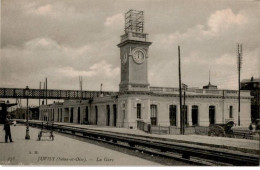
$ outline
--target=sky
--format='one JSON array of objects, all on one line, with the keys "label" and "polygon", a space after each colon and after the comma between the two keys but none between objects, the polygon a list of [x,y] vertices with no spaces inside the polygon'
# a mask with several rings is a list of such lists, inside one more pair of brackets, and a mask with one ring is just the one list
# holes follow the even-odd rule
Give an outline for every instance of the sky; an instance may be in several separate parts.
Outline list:
[{"label": "sky", "polygon": [[116,45],[120,42],[120,36],[124,34],[124,14],[130,9],[143,10],[145,19],[144,32],[149,34],[149,39],[152,43],[149,50],[148,67],[148,79],[151,86],[170,87],[178,87],[178,44],[181,49],[182,75],[182,81],[190,87],[201,87],[209,83],[209,70],[211,74],[211,84],[217,85],[219,89],[238,89],[237,50],[237,43],[241,43],[243,47],[243,60],[241,74],[241,79],[247,79],[252,76],[260,78],[260,1],[248,0],[125,0],[1,0],[1,46],[0,69],[0,87],[13,88],[25,88],[28,84],[29,88],[39,88],[39,84],[47,77],[49,89],[58,89],[79,90],[79,76],[83,76],[83,90],[99,90],[102,82],[104,91],[118,91],[120,80],[120,58],[119,49]]}]

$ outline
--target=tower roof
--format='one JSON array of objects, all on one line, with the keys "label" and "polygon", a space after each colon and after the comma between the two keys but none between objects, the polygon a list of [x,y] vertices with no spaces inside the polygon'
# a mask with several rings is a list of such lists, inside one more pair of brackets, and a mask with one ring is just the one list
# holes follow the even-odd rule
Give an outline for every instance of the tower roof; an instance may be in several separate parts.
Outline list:
[{"label": "tower roof", "polygon": [[209,72],[209,81],[208,85],[204,86],[203,85],[203,89],[217,89],[217,86],[216,85],[212,85],[210,81],[210,70]]}]

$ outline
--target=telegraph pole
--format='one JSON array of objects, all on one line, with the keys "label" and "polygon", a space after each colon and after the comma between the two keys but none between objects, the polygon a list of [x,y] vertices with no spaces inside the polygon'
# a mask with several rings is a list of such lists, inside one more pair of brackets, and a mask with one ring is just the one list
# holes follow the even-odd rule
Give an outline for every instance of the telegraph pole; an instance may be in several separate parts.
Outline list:
[{"label": "telegraph pole", "polygon": [[242,65],[242,44],[238,44],[238,50],[237,48],[238,52],[237,50],[238,60],[238,126],[240,126],[240,76]]},{"label": "telegraph pole", "polygon": [[82,76],[79,76],[79,81],[80,95],[81,95],[80,98],[82,99],[83,96],[82,91]]},{"label": "telegraph pole", "polygon": [[43,99],[42,103],[44,106],[45,93],[46,86],[46,82],[44,80],[43,84],[44,82],[43,89]]},{"label": "telegraph pole", "polygon": [[178,46],[178,58],[179,64],[178,62],[179,74],[179,92],[180,108],[180,134],[183,135],[184,135],[184,131],[183,118],[182,102],[182,89],[181,84],[182,86],[181,79],[181,68],[180,53],[180,46]]},{"label": "telegraph pole", "polygon": [[[41,90],[41,81],[39,86],[40,92]],[[39,108],[40,106],[40,101],[41,99],[39,97]]]},{"label": "telegraph pole", "polygon": [[46,89],[45,88],[46,92],[46,106],[47,104],[47,76],[45,80],[46,81],[45,85]]}]

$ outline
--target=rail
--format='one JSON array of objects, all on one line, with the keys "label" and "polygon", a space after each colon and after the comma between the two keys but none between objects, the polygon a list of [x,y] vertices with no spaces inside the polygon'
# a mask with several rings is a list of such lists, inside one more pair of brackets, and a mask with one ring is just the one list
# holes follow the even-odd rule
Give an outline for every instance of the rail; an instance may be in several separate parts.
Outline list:
[{"label": "rail", "polygon": [[[96,140],[103,139],[101,140],[117,144],[118,142],[122,142],[128,144],[130,148],[138,150],[138,147],[144,148],[148,148],[154,150],[159,151],[162,153],[177,153],[182,155],[182,160],[191,161],[191,157],[219,162],[220,163],[225,163],[238,166],[255,166],[259,165],[259,159],[257,155],[243,153],[237,152],[228,152],[227,150],[223,150],[218,148],[210,148],[195,146],[195,147],[188,144],[172,142],[153,139],[149,139],[144,137],[140,137],[132,136],[110,132],[106,132],[98,130],[88,129],[79,127],[75,127],[67,125],[63,125],[53,124],[52,128],[55,130],[75,135],[80,133],[82,137],[89,137]],[[40,122],[29,122],[29,125],[34,126],[40,127],[42,126]],[[26,123],[23,121],[19,121],[18,119],[17,123]],[[50,128],[50,125],[45,125],[45,128]]]}]

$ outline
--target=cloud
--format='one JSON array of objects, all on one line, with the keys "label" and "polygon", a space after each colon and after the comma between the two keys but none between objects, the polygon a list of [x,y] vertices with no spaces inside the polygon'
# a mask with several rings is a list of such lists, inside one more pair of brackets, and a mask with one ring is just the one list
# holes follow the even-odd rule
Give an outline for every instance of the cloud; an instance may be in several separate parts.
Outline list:
[{"label": "cloud", "polygon": [[205,32],[206,33],[213,34],[213,35],[221,31],[223,31],[235,25],[241,25],[246,23],[247,22],[247,18],[243,15],[238,13],[239,14],[234,14],[232,10],[230,9],[226,9],[224,10],[219,10],[212,14],[209,18],[207,23],[207,27],[210,29]]},{"label": "cloud", "polygon": [[185,64],[190,65],[194,65],[194,63],[204,65],[208,63],[207,60],[204,60],[200,53],[197,51],[192,51],[191,53],[184,57],[183,57],[182,61],[183,60],[182,62]]},{"label": "cloud", "polygon": [[14,46],[7,46],[1,49],[0,76],[0,86],[5,87],[20,87],[26,86],[26,82],[31,82],[31,87],[46,77],[55,82],[49,87],[59,87],[69,89],[73,89],[77,84],[77,80],[78,76],[82,76],[88,81],[89,89],[96,90],[97,85],[95,80],[106,81],[106,85],[109,85],[107,89],[111,89],[116,90],[118,87],[114,81],[118,82],[120,71],[120,67],[112,63],[113,59],[110,57],[110,62],[104,60],[104,56],[111,56],[110,53],[100,53],[100,47],[97,45],[85,45],[77,47],[73,47],[58,43],[53,39],[46,37],[41,37],[25,42],[19,49]]},{"label": "cloud", "polygon": [[107,63],[107,61],[103,60],[91,66],[90,67],[88,71],[83,71],[75,70],[74,68],[70,67],[68,67],[58,68],[57,71],[58,74],[62,74],[62,76],[75,77],[82,76],[91,77],[98,76],[115,77],[119,75],[119,67],[114,68],[113,69],[111,64]]},{"label": "cloud", "polygon": [[62,75],[63,76],[68,77],[66,76],[71,77],[85,76],[90,77],[94,76],[98,73],[93,70],[89,71],[80,71],[76,70],[72,67],[62,67],[64,68],[59,68],[57,69],[57,73]]},{"label": "cloud", "polygon": [[49,17],[57,19],[61,19],[65,18],[67,19],[71,17],[83,17],[81,14],[76,11],[74,7],[68,6],[62,3],[45,4],[40,6],[35,3],[28,3],[30,4],[25,4],[23,10],[24,8],[25,13],[29,14],[27,15],[32,15],[45,17]]},{"label": "cloud", "polygon": [[223,54],[223,55],[215,59],[214,63],[220,65],[220,66],[223,65],[221,66],[226,65],[232,65],[236,64],[236,58],[237,60],[236,56],[235,56],[231,54]]},{"label": "cloud", "polygon": [[123,22],[124,24],[124,15],[120,13],[116,14],[110,17],[107,17],[105,22],[104,25],[108,27],[111,26],[113,26],[115,24],[120,24],[120,26]]},{"label": "cloud", "polygon": [[25,43],[25,47],[26,49],[37,50],[59,49],[60,47],[58,43],[53,40],[49,38],[37,38],[32,40],[31,40]]},{"label": "cloud", "polygon": [[54,11],[52,11],[53,6],[49,4],[42,6],[36,9],[36,13],[40,14],[41,15],[45,15],[50,14]]},{"label": "cloud", "polygon": [[247,23],[247,17],[239,13],[235,15],[231,9],[225,9],[223,10],[218,10],[211,14],[204,25],[200,24],[198,24],[192,27],[193,28],[188,28],[184,33],[176,32],[172,33],[168,35],[161,35],[161,39],[160,37],[162,43],[168,43],[170,44],[178,42],[182,42],[190,39],[193,41],[195,40],[199,42],[207,39],[207,37],[218,36],[224,32],[225,32],[236,26],[242,25]]},{"label": "cloud", "polygon": [[41,6],[37,6],[36,3],[31,3],[29,4],[25,4],[24,6],[24,10],[29,14],[34,15],[38,15],[49,16],[54,15],[53,5],[49,4],[46,4]]}]

